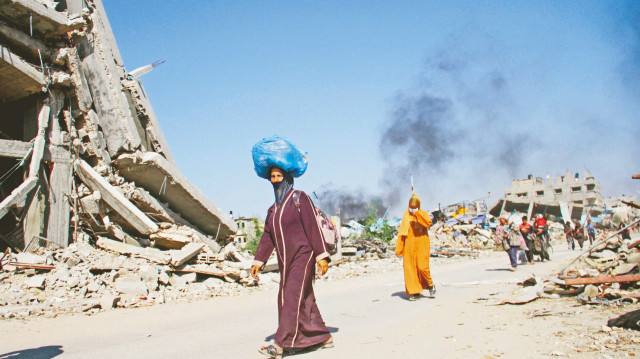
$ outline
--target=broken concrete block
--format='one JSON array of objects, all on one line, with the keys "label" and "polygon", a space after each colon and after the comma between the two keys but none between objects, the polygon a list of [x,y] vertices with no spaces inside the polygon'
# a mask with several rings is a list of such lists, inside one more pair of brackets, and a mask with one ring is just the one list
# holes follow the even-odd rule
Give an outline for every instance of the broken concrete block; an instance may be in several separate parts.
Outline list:
[{"label": "broken concrete block", "polygon": [[594,285],[587,285],[584,290],[582,294],[585,296],[590,297],[595,297],[599,295],[599,288]]},{"label": "broken concrete block", "polygon": [[197,226],[203,233],[221,238],[226,238],[237,232],[237,226],[230,216],[221,210],[183,175],[176,167],[160,154],[152,152],[138,152],[133,154],[121,154],[114,163],[120,174],[130,181],[152,193],[159,193],[163,183],[164,187],[159,199],[164,202],[168,202],[171,209],[178,213],[189,222]]},{"label": "broken concrete block", "polygon": [[158,272],[157,268],[154,266],[144,265],[143,264],[138,271],[138,273],[143,281],[147,282],[156,283],[157,283],[159,275]]},{"label": "broken concrete block", "polygon": [[224,286],[224,282],[221,280],[217,278],[208,278],[202,283],[209,289],[219,289],[223,287]]},{"label": "broken concrete block", "polygon": [[180,277],[184,279],[186,283],[190,284],[191,283],[196,282],[197,278],[197,274],[195,273],[184,273],[186,274],[181,274]]},{"label": "broken concrete block", "polygon": [[637,266],[638,268],[638,264],[632,263],[623,263],[611,270],[611,275],[615,276],[620,275],[628,274],[633,271]]},{"label": "broken concrete block", "polygon": [[44,264],[45,262],[45,258],[41,256],[31,253],[25,252],[21,252],[23,253],[19,253],[12,255],[14,256],[16,260],[15,261],[20,263],[33,264]]},{"label": "broken concrete block", "polygon": [[120,192],[110,184],[86,162],[82,160],[75,160],[74,166],[78,175],[83,182],[94,191],[100,191],[102,198],[106,203],[123,217],[132,226],[140,233],[147,235],[158,231],[158,226],[136,207]]},{"label": "broken concrete block", "polygon": [[175,250],[170,250],[171,260],[171,265],[175,267],[181,266],[189,260],[197,255],[201,251],[204,246],[204,243],[189,243],[180,250],[179,251]]},{"label": "broken concrete block", "polygon": [[70,286],[68,287],[73,288],[77,286],[80,282],[80,278],[76,276],[71,276],[66,279],[67,286]]},{"label": "broken concrete block", "polygon": [[128,294],[144,296],[148,295],[148,290],[145,284],[139,276],[127,276],[119,278],[115,281],[115,288],[119,293],[124,294]]},{"label": "broken concrete block", "polygon": [[94,191],[91,195],[83,197],[79,199],[79,207],[84,213],[91,214],[95,215],[105,211],[104,205],[102,205],[101,200],[101,195],[99,191]]},{"label": "broken concrete block", "polygon": [[170,279],[169,275],[165,272],[164,271],[160,273],[158,279],[159,282],[165,285],[169,284]]},{"label": "broken concrete block", "polygon": [[87,292],[92,293],[98,292],[100,288],[100,284],[99,284],[96,282],[90,282],[87,286]]},{"label": "broken concrete block", "polygon": [[640,264],[640,253],[633,253],[635,254],[630,254],[625,260],[625,262],[630,263]]},{"label": "broken concrete block", "polygon": [[173,233],[168,233],[162,230],[157,233],[151,234],[149,238],[154,241],[154,247],[158,248],[169,249],[180,249],[193,241],[190,237],[179,234]]},{"label": "broken concrete block", "polygon": [[141,248],[108,239],[104,237],[98,237],[96,244],[98,247],[116,252],[122,254],[128,254],[137,257],[144,258],[150,261],[160,264],[168,264],[171,258],[168,254],[153,248]]},{"label": "broken concrete block", "polygon": [[35,275],[37,276],[30,277],[25,283],[28,289],[29,288],[35,288],[44,289],[45,280],[45,276],[41,275]]},{"label": "broken concrete block", "polygon": [[99,302],[102,309],[104,310],[108,310],[113,308],[116,307],[117,303],[120,301],[121,297],[107,294],[109,295],[104,295],[101,297]]},{"label": "broken concrete block", "polygon": [[171,286],[177,289],[182,289],[186,288],[187,284],[186,279],[178,275],[174,275],[170,278],[169,282]]}]

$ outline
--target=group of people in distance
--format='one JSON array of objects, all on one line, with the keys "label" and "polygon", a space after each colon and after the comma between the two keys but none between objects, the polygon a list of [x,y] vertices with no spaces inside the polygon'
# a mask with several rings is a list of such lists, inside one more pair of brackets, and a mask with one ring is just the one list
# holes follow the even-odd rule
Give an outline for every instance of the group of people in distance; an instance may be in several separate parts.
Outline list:
[{"label": "group of people in distance", "polygon": [[[587,222],[586,226],[583,227],[578,220],[573,220],[573,224],[569,221],[564,222],[564,231],[568,246],[568,249],[575,250],[575,242],[578,242],[581,251],[585,241],[585,237],[589,240],[590,245],[592,245],[596,235],[595,227],[590,218]],[[586,231],[586,237],[585,236],[585,229]]]},{"label": "group of people in distance", "polygon": [[549,238],[547,221],[542,214],[538,214],[533,222],[529,224],[527,216],[522,216],[522,222],[519,226],[515,223],[509,223],[505,217],[499,217],[499,222],[496,228],[495,240],[497,245],[501,245],[507,253],[509,257],[511,266],[510,270],[515,271],[518,264],[518,251],[524,250],[529,264],[534,264],[534,255],[538,251],[534,250],[535,242],[535,236],[540,237],[541,244],[539,249],[541,260],[550,259],[544,254],[549,244]]}]

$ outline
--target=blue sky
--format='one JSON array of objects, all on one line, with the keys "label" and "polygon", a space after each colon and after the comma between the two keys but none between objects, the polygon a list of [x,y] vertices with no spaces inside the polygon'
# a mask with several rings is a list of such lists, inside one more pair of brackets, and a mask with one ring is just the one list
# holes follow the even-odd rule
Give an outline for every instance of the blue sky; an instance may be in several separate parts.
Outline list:
[{"label": "blue sky", "polygon": [[[185,1],[175,2],[103,0],[126,68],[130,70],[162,59],[166,63],[141,78],[177,163],[182,172],[226,212],[233,210],[235,215],[263,217],[274,198],[270,184],[254,174],[250,151],[254,143],[273,134],[288,137],[310,156],[307,173],[295,181],[297,188],[324,196],[352,195],[365,202],[374,196],[393,202],[392,215],[399,215],[410,195],[409,173],[413,173],[416,190],[427,208],[490,195],[489,205],[498,199],[513,178],[554,175],[588,170],[600,181],[603,195],[638,194],[640,182],[631,180],[631,174],[640,173],[639,147],[640,117],[640,3],[629,1],[532,2],[528,1],[344,1]],[[384,138],[394,132],[395,143]]]}]

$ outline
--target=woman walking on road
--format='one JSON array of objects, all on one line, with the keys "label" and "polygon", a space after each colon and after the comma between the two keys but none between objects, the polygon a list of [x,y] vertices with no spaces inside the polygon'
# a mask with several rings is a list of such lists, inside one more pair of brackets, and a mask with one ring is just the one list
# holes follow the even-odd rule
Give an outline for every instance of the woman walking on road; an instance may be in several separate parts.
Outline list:
[{"label": "woman walking on road", "polygon": [[275,194],[275,203],[269,208],[265,223],[265,228],[257,249],[251,275],[258,280],[258,274],[275,248],[280,274],[280,283],[278,297],[278,328],[275,334],[275,343],[259,350],[263,354],[270,358],[281,358],[285,348],[294,350],[317,346],[324,348],[333,347],[333,339],[323,320],[316,304],[312,283],[315,273],[315,263],[323,276],[327,271],[330,257],[315,216],[315,208],[307,193],[293,190],[293,177],[281,169],[274,166],[271,170],[271,181]]},{"label": "woman walking on road", "polygon": [[414,193],[409,202],[409,206],[402,219],[398,234],[398,238],[395,251],[396,255],[403,255],[403,262],[406,293],[410,301],[417,300],[424,289],[429,289],[430,295],[435,297],[436,289],[430,274],[429,264],[430,254],[430,240],[428,234],[428,229],[432,223],[430,216],[428,213],[420,208],[420,198]]},{"label": "woman walking on road", "polygon": [[498,222],[500,222],[496,228],[496,244],[501,245],[507,253],[509,257],[511,266],[510,270],[515,271],[517,267],[517,255],[520,248],[521,243],[520,239],[521,239],[520,233],[516,230],[510,230],[507,221],[504,217],[500,217]]}]

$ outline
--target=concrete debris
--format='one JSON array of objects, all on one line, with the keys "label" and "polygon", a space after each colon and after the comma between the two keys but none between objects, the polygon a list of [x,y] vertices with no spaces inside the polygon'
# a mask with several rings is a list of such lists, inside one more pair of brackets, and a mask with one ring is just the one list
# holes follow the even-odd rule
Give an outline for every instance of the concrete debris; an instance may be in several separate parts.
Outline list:
[{"label": "concrete debris", "polygon": [[355,259],[361,258],[366,259],[376,258],[380,259],[387,258],[391,255],[393,255],[393,251],[388,251],[388,247],[386,243],[380,239],[376,238],[359,238],[355,239],[345,239],[342,243],[342,256],[346,259],[351,257]]},{"label": "concrete debris", "polygon": [[141,248],[99,236],[95,247],[89,243],[74,243],[65,248],[48,249],[39,248],[36,253],[9,253],[9,263],[15,263],[16,259],[37,263],[50,263],[51,265],[39,264],[5,265],[0,274],[0,314],[6,318],[24,317],[25,310],[31,315],[44,315],[53,316],[67,312],[81,312],[93,314],[101,310],[142,306],[223,295],[232,295],[242,293],[259,284],[249,274],[248,253],[239,253],[231,246],[225,248],[228,257],[243,260],[239,262],[228,261],[222,253],[208,255],[217,259],[209,264],[197,263],[198,254],[206,247],[204,243],[190,242],[179,250],[164,251],[156,248]]},{"label": "concrete debris", "polygon": [[592,246],[584,251],[557,275],[541,278],[532,278],[521,283],[524,287],[497,296],[493,298],[479,298],[489,304],[524,304],[541,297],[552,299],[566,297],[575,297],[578,303],[585,305],[619,306],[637,303],[640,299],[640,276],[636,260],[640,254],[640,250],[632,246],[636,242],[631,238],[619,238],[615,232],[605,230],[602,234],[603,240],[595,241]]},{"label": "concrete debris", "polygon": [[[140,248],[149,247],[179,250],[193,242],[203,244],[202,252],[216,254],[230,241],[238,228],[229,215],[220,209],[178,170],[141,83],[125,70],[101,1],[71,0],[64,2],[42,1],[56,6],[43,6],[37,2],[13,1],[3,3],[0,14],[0,77],[4,80],[0,91],[0,108],[8,117],[1,124],[0,157],[13,160],[0,162],[0,173],[8,176],[0,185],[0,251],[10,247],[15,252],[23,252],[33,238],[42,238],[38,245],[53,244],[63,248],[78,242],[95,243],[102,237]],[[149,256],[149,252],[129,250],[131,256]],[[165,260],[153,253],[157,263],[164,264]]]}]

